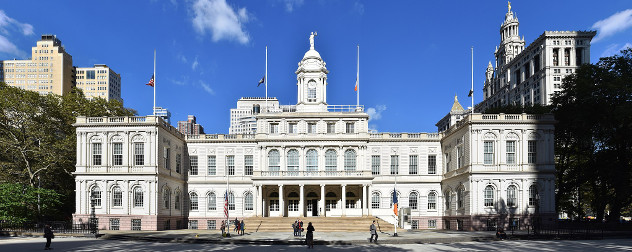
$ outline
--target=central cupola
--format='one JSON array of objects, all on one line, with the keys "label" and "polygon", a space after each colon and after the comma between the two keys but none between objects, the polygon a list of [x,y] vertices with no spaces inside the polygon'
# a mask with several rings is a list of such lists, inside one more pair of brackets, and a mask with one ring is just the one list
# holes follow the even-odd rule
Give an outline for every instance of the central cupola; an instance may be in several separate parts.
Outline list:
[{"label": "central cupola", "polygon": [[314,39],[317,34],[316,32],[312,32],[309,38],[310,48],[305,54],[302,60],[298,64],[298,68],[295,73],[297,74],[297,85],[298,89],[297,100],[297,112],[327,112],[326,91],[328,70],[326,68],[326,64],[322,59],[319,53],[315,50],[314,43]]}]

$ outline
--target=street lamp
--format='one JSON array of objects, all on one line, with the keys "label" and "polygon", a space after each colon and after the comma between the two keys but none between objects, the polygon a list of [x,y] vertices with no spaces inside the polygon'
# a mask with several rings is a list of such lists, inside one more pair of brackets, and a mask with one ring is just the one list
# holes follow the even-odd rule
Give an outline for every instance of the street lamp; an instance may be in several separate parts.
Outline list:
[{"label": "street lamp", "polygon": [[540,222],[540,217],[539,213],[540,209],[540,198],[539,193],[536,193],[535,198],[535,217],[533,227],[534,231],[534,235],[538,235],[539,234]]},{"label": "street lamp", "polygon": [[91,214],[89,220],[89,228],[91,233],[95,235],[98,233],[97,224],[98,219],[96,218],[95,211],[95,203],[96,205],[95,193],[93,190],[90,195],[91,201],[90,199],[91,209]]}]

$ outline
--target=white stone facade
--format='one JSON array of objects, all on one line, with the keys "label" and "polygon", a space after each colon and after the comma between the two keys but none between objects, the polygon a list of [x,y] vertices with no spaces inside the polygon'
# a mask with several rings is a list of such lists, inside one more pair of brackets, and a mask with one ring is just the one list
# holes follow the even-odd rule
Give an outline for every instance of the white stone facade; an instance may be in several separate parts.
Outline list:
[{"label": "white stone facade", "polygon": [[[453,229],[483,229],[495,225],[506,225],[511,218],[520,218],[520,222],[528,223],[534,215],[554,212],[553,120],[550,116],[465,114],[457,121],[448,122],[451,126],[439,133],[371,133],[368,129],[368,116],[360,105],[339,106],[326,104],[327,68],[312,46],[300,63],[297,72],[298,100],[295,109],[262,111],[256,115],[256,134],[183,135],[159,117],[79,117],[74,125],[77,129],[76,210],[75,221],[86,221],[90,213],[90,194],[98,201],[95,211],[102,229],[129,229],[156,230],[179,228],[216,228],[225,217],[225,196],[228,197],[228,214],[231,219],[255,216],[278,217],[318,216],[322,217],[375,216],[394,223],[392,191],[397,190],[399,208],[410,209],[402,228]],[[502,207],[509,184],[518,185],[518,203],[507,211]],[[536,185],[543,201],[538,212],[529,204],[527,189],[531,185]],[[461,187],[468,199],[457,208],[444,204]],[[484,186],[493,184],[492,206],[484,208]],[[482,162],[490,153],[486,146],[487,141],[493,141],[493,163]],[[505,161],[506,149],[512,154],[511,162]],[[530,153],[537,156],[537,160],[528,159]],[[510,141],[513,149],[504,147]]]}]

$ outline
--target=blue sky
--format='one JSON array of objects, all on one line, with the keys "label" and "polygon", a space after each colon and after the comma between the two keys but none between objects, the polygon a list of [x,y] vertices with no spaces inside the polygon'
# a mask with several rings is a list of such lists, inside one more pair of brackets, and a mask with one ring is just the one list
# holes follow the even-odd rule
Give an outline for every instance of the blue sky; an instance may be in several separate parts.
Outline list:
[{"label": "blue sky", "polygon": [[[474,70],[475,102],[481,102],[484,71],[499,41],[499,28],[507,11],[507,1],[426,1],[284,0],[213,0],[61,1],[26,1],[0,0],[0,59],[28,58],[30,49],[42,34],[56,34],[73,58],[73,65],[83,67],[105,63],[122,76],[122,90],[125,106],[137,109],[140,115],[152,114],[152,89],[145,85],[153,73],[153,50],[157,50],[157,106],[167,107],[172,112],[172,124],[195,114],[207,133],[228,133],[229,111],[240,97],[265,96],[265,88],[256,86],[265,71],[265,46],[268,45],[268,62],[269,96],[278,98],[282,104],[296,104],[296,68],[303,55],[309,48],[308,36],[311,31],[318,31],[315,45],[329,68],[328,103],[340,105],[355,104],[356,45],[360,44],[360,102],[372,116],[369,126],[382,132],[437,132],[434,124],[448,112],[456,93],[465,108],[471,103],[467,95],[471,80],[471,60],[470,47],[474,46]],[[521,1],[512,1],[512,9],[520,20],[520,33],[529,44],[546,30],[597,30],[598,34],[591,47],[591,61],[596,62],[599,57],[611,55],[632,44],[632,1],[623,0],[603,1]]]}]

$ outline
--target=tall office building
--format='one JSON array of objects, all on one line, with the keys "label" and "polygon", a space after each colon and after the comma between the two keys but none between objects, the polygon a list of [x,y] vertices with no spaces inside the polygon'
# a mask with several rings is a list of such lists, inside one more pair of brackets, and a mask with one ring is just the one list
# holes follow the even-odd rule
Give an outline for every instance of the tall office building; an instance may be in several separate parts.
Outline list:
[{"label": "tall office building", "polygon": [[202,126],[196,122],[196,117],[193,115],[188,115],[187,121],[178,121],[178,131],[184,135],[193,135],[204,134],[204,130]]},{"label": "tall office building", "polygon": [[6,60],[0,61],[0,81],[4,82],[8,85],[38,92],[43,95],[51,93],[62,95],[71,91],[71,87],[75,86],[74,73],[72,62],[72,56],[67,53],[60,40],[54,35],[42,35],[41,38],[32,49],[32,55],[31,59],[25,60]]},{"label": "tall office building", "polygon": [[500,44],[495,51],[495,68],[490,61],[485,72],[486,77],[483,90],[484,100],[476,106],[475,112],[483,112],[490,108],[512,105],[522,105],[526,106],[535,104],[550,105],[553,94],[561,91],[562,78],[575,72],[578,67],[582,64],[590,63],[590,42],[597,32],[593,31],[546,31],[533,42],[525,48],[525,40],[519,36],[519,22],[509,6],[508,11],[505,15],[505,19],[500,28]]},{"label": "tall office building", "polygon": [[171,113],[167,108],[158,107],[154,107],[154,114],[159,117],[160,117],[166,122],[170,125],[170,121]]},{"label": "tall office building", "polygon": [[267,99],[264,97],[242,97],[237,102],[237,108],[232,108],[230,111],[230,121],[229,134],[256,134],[256,115],[266,110],[266,104],[268,109],[272,111],[280,110],[279,102],[276,97],[268,97]]},{"label": "tall office building", "polygon": [[95,64],[94,67],[76,67],[76,82],[77,88],[83,90],[85,96],[89,99],[96,97],[103,98],[107,100],[117,100],[123,103],[123,99],[121,97],[121,76],[106,65],[102,64]]}]

